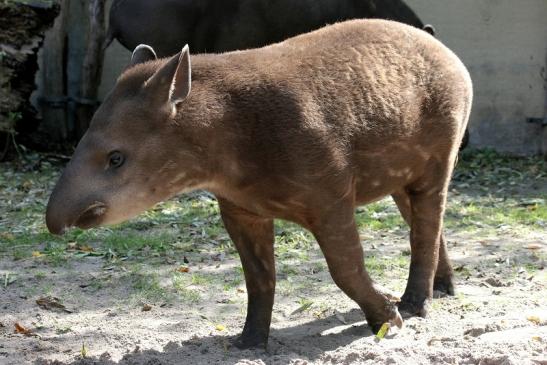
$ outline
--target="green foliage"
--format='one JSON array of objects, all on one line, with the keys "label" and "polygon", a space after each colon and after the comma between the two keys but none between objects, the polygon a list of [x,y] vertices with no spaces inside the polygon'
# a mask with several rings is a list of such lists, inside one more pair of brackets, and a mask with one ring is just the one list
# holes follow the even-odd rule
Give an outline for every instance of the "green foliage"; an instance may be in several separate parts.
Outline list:
[{"label": "green foliage", "polygon": [[364,206],[357,208],[356,221],[359,228],[366,229],[370,229],[376,231],[398,229],[406,226],[406,224],[401,216],[394,203],[389,199],[383,199],[383,200]]},{"label": "green foliage", "polygon": [[365,267],[372,277],[378,278],[384,276],[386,272],[392,273],[395,271],[399,272],[404,275],[408,269],[410,261],[410,257],[403,255],[392,257],[387,257],[367,256],[365,259]]}]

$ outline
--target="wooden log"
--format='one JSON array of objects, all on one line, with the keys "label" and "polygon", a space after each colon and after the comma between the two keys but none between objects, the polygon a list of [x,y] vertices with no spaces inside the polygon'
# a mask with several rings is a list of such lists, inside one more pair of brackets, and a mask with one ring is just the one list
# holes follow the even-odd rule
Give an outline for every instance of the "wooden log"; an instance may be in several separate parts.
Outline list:
[{"label": "wooden log", "polygon": [[48,136],[50,144],[58,145],[64,142],[68,139],[68,130],[66,121],[65,98],[65,85],[66,77],[65,70],[66,38],[66,25],[68,17],[69,0],[61,0],[61,14],[55,21],[53,27],[50,31],[50,36],[46,37],[43,47],[42,74],[43,89],[41,106],[43,122],[40,129]]},{"label": "wooden log", "polygon": [[104,51],[103,46],[105,38],[105,0],[90,0],[89,5],[89,22],[88,39],[86,52],[82,67],[80,95],[76,102],[77,106],[76,111],[76,138],[81,138],[89,126],[92,117],[97,105],[97,98],[102,72]]}]

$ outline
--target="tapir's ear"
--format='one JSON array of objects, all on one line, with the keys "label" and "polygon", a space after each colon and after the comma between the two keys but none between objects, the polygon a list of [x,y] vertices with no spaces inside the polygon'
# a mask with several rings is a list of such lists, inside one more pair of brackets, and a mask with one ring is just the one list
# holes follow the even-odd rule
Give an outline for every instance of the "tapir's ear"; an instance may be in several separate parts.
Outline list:
[{"label": "tapir's ear", "polygon": [[423,30],[432,35],[433,36],[435,36],[436,32],[436,31],[433,25],[429,24],[427,24],[423,26]]},{"label": "tapir's ear", "polygon": [[191,90],[191,65],[189,47],[188,45],[185,45],[180,54],[177,69],[173,78],[170,90],[170,101],[174,103],[180,102],[187,98]]},{"label": "tapir's ear", "polygon": [[156,60],[157,58],[156,54],[152,47],[149,46],[144,44],[139,44],[135,49],[132,54],[130,65],[131,66],[149,61]]},{"label": "tapir's ear", "polygon": [[[161,95],[166,95],[169,101],[174,104],[180,103],[188,97],[191,89],[191,69],[190,54],[188,45],[185,45],[181,52],[174,56],[155,73],[146,83],[146,87]],[[167,94],[162,93],[163,90],[167,91]]]}]

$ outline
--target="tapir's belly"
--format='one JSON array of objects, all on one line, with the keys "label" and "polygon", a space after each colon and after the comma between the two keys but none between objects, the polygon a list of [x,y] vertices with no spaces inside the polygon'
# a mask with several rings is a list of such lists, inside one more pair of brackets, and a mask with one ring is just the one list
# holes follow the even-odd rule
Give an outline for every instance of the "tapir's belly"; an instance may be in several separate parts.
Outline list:
[{"label": "tapir's belly", "polygon": [[354,171],[356,203],[360,205],[367,204],[380,199],[404,188],[410,185],[424,174],[431,155],[419,147],[399,145],[398,147],[392,146],[374,153],[369,151],[357,152],[354,155]]},{"label": "tapir's belly", "polygon": [[[287,219],[306,226],[308,222],[318,208],[331,205],[333,201],[327,199],[332,191],[346,192],[352,189],[357,205],[367,204],[399,191],[418,179],[425,173],[430,157],[424,150],[417,148],[405,148],[400,145],[395,149],[391,148],[371,153],[371,150],[354,152],[351,165],[344,171],[339,171],[339,175],[343,175],[347,178],[338,180],[334,179],[327,181],[318,176],[316,181],[305,180],[297,174],[292,176],[279,176],[273,181],[267,179],[249,180],[250,184],[230,191],[212,191],[216,194],[225,197],[240,206],[263,217]],[[338,181],[339,186],[333,186]]]},{"label": "tapir's belly", "polygon": [[402,189],[413,181],[413,175],[405,170],[401,171],[393,170],[390,172],[375,172],[370,174],[366,173],[355,177],[355,185],[356,189],[355,193],[357,205],[361,205],[368,204],[381,199],[386,196],[392,194],[397,191]]}]

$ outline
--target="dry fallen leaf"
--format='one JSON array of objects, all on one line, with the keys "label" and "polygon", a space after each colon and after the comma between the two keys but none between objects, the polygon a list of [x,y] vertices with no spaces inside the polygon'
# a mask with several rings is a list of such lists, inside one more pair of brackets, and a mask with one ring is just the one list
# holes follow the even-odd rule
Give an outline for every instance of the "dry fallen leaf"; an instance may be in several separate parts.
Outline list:
[{"label": "dry fallen leaf", "polygon": [[68,309],[61,303],[59,298],[54,297],[50,296],[46,296],[48,297],[43,297],[36,300],[36,303],[42,308],[46,310],[59,310],[68,313],[74,312]]},{"label": "dry fallen leaf", "polygon": [[24,335],[28,336],[32,335],[32,331],[29,329],[28,329],[16,322],[15,325],[15,333],[23,334]]},{"label": "dry fallen leaf", "polygon": [[142,308],[142,311],[150,311],[152,308],[152,306],[148,304],[144,304]]},{"label": "dry fallen leaf", "polygon": [[44,255],[40,252],[38,251],[33,251],[32,253],[32,257],[40,257]]},{"label": "dry fallen leaf", "polygon": [[542,245],[537,243],[533,243],[526,246],[526,248],[530,250],[538,250],[542,248]]},{"label": "dry fallen leaf", "polygon": [[185,266],[181,266],[175,270],[178,272],[183,273],[187,273],[191,270],[187,267]]},{"label": "dry fallen leaf", "polygon": [[315,311],[312,313],[314,317],[318,318],[316,319],[321,319],[325,318],[325,313],[330,309],[328,308],[323,308],[323,309],[316,311]]},{"label": "dry fallen leaf", "polygon": [[87,245],[79,245],[78,248],[80,251],[87,252],[93,252],[94,250],[91,246]]},{"label": "dry fallen leaf", "polygon": [[532,315],[527,317],[527,320],[537,325],[539,325],[541,324],[541,320],[538,316]]},{"label": "dry fallen leaf", "polygon": [[219,324],[217,325],[216,325],[215,329],[218,331],[222,331],[226,330],[226,327],[224,325],[220,324]]}]

